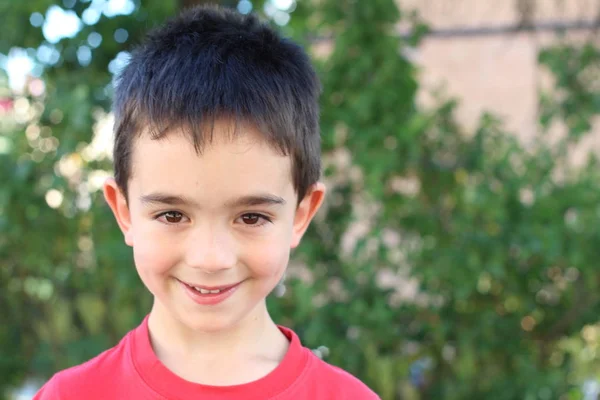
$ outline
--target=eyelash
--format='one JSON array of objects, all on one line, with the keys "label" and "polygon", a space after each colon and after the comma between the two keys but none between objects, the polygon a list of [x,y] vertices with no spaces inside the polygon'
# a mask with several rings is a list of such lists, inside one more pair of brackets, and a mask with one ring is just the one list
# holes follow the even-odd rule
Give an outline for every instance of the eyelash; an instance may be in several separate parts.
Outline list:
[{"label": "eyelash", "polygon": [[[264,214],[258,213],[245,213],[238,218],[242,218],[246,216],[252,216],[257,217],[263,221],[255,224],[243,224],[251,228],[256,228],[261,227],[268,223],[272,223],[272,219]],[[168,214],[175,214],[179,216],[184,217],[183,213],[176,211],[167,211],[159,214],[154,217],[155,220],[159,220],[162,217]],[[182,222],[178,222],[158,221],[168,225],[177,225]]]}]

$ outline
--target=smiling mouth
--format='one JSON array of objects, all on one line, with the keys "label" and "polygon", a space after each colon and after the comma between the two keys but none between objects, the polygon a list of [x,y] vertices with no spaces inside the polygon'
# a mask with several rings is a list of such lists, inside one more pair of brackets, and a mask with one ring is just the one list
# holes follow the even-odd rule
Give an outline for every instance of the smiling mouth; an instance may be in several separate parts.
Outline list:
[{"label": "smiling mouth", "polygon": [[198,285],[194,285],[177,279],[185,285],[201,294],[219,294],[227,291],[239,285],[241,282],[235,284],[216,286],[210,287]]},{"label": "smiling mouth", "polygon": [[201,306],[215,306],[225,301],[235,293],[244,281],[233,284],[218,286],[207,286],[192,284],[176,279],[176,280],[190,299]]}]

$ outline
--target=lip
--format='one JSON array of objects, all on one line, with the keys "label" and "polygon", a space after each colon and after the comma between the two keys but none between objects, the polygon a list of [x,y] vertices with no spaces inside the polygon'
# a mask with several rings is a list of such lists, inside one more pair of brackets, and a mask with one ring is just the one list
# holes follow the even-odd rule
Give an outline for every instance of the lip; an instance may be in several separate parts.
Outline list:
[{"label": "lip", "polygon": [[219,286],[212,286],[200,285],[184,281],[178,279],[181,283],[198,288],[208,290],[223,290],[228,289],[240,284],[241,282],[236,283],[232,284],[228,284]]},{"label": "lip", "polygon": [[188,284],[178,279],[176,279],[179,284],[187,295],[196,303],[202,305],[216,305],[223,302],[235,293],[243,281],[232,285],[212,286],[212,287],[200,285],[192,285],[196,287],[208,290],[221,290],[221,292],[215,294],[211,293],[207,294],[202,294],[193,288]]}]

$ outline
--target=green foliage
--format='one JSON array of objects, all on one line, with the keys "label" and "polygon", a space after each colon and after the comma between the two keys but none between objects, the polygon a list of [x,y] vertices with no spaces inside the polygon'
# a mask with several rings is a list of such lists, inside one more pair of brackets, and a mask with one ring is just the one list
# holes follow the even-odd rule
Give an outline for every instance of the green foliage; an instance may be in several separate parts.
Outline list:
[{"label": "green foliage", "polygon": [[[569,149],[588,133],[600,105],[595,79],[600,53],[594,45],[562,45],[542,51],[539,60],[555,80],[552,88],[540,94],[540,126],[543,133],[555,124],[566,126],[568,133],[555,144],[543,139],[534,150],[524,148],[493,115],[483,115],[476,132],[464,132],[454,118],[455,102],[441,97],[434,109],[417,108],[418,72],[400,50],[417,44],[427,29],[415,15],[398,10],[392,0],[350,1],[299,1],[284,31],[310,48],[331,45],[331,54],[316,59],[323,83],[322,114],[324,177],[329,189],[327,203],[291,260],[285,296],[268,299],[275,320],[296,330],[307,344],[369,384],[384,399],[523,399],[580,398],[578,387],[591,373],[598,374],[598,361],[593,355],[583,363],[579,354],[598,348],[600,328],[594,327],[600,308],[596,254],[600,243],[600,172],[595,156],[579,169],[569,164]],[[110,167],[109,159],[90,148],[94,124],[110,109],[110,61],[137,42],[146,29],[174,13],[179,5],[174,1],[137,3],[133,15],[100,18],[96,24],[87,25],[74,37],[46,44],[40,30],[27,23],[32,12],[44,12],[54,2],[41,0],[0,5],[7,24],[0,36],[0,53],[7,54],[12,46],[35,49],[42,44],[58,49],[62,57],[55,63],[45,63],[42,78],[47,90],[39,96],[34,89],[16,96],[14,118],[0,121],[0,176],[9,178],[0,188],[0,309],[6,310],[0,330],[0,392],[30,376],[47,377],[57,370],[81,362],[114,344],[148,312],[151,299],[134,270],[131,254],[97,188],[97,182]],[[88,45],[93,31],[103,38],[87,66],[77,61],[77,48]],[[400,40],[393,31],[400,18],[414,25],[414,37]],[[125,28],[130,36],[124,45],[113,39],[116,28]],[[91,3],[75,0],[72,9],[80,16]],[[47,206],[58,196],[63,198],[57,209]]]},{"label": "green foliage", "polygon": [[564,44],[543,50],[539,55],[539,62],[550,70],[556,81],[552,93],[541,93],[541,116],[540,120],[542,127],[546,129],[557,119],[564,122],[568,126],[571,141],[579,138],[590,131],[592,121],[600,106],[600,95],[594,78],[598,73],[598,66],[600,62],[600,54],[595,44],[589,42],[576,47]]}]

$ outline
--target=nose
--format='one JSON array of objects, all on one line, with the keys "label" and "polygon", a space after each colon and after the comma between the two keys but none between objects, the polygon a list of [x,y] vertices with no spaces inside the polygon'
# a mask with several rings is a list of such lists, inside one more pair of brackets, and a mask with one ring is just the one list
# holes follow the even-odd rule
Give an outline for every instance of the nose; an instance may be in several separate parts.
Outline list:
[{"label": "nose", "polygon": [[234,243],[231,237],[227,233],[214,228],[210,228],[206,227],[198,227],[196,232],[188,238],[186,245],[186,264],[191,267],[202,271],[208,274],[216,273],[225,270],[233,268],[237,261]]}]

